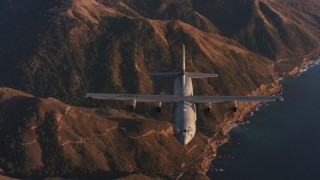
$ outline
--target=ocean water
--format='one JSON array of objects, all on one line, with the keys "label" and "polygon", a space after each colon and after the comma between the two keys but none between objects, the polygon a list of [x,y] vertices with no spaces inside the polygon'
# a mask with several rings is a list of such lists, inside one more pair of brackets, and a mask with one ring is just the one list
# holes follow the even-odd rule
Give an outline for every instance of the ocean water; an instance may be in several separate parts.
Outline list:
[{"label": "ocean water", "polygon": [[217,159],[213,160],[211,167],[207,174],[212,180],[272,180],[320,180],[320,65],[307,65],[307,71],[303,70],[299,76],[291,78],[286,78],[282,80],[283,94],[284,102],[263,104],[258,111],[254,111],[253,115],[245,119],[246,123],[237,126],[230,131],[230,142],[222,146],[218,150],[218,155]]}]

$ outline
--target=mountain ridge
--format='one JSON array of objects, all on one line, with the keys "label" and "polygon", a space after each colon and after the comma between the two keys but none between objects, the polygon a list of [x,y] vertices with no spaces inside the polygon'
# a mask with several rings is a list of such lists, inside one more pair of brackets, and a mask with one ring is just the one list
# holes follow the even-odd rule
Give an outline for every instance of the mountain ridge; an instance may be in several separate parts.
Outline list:
[{"label": "mountain ridge", "polygon": [[[277,93],[280,89],[277,72],[290,66],[289,70],[300,67],[301,61],[280,61],[284,59],[304,55],[316,50],[320,43],[318,0],[299,3],[298,0],[285,1],[259,0],[219,0],[215,1],[191,0],[147,0],[143,1],[131,0],[94,0],[44,1],[36,0],[25,2],[15,1],[0,1],[0,58],[0,85],[20,90],[30,94],[10,89],[5,91],[1,87],[0,108],[0,117],[4,127],[12,127],[12,131],[0,129],[1,138],[8,134],[12,137],[0,141],[8,147],[0,153],[0,166],[7,174],[17,177],[39,177],[59,175],[69,177],[87,176],[104,177],[108,176],[117,178],[137,175],[173,179],[183,172],[186,178],[205,178],[204,174],[214,153],[217,143],[225,139],[229,125],[239,122],[256,104],[239,104],[240,112],[233,115],[230,111],[232,104],[213,105],[213,114],[209,115],[202,112],[203,106],[199,106],[197,126],[199,130],[195,142],[186,148],[176,143],[170,132],[171,105],[164,105],[162,114],[153,114],[153,105],[138,104],[136,114],[121,110],[128,104],[115,102],[89,101],[83,98],[86,92],[119,93],[171,94],[173,81],[148,77],[148,72],[173,71],[181,71],[182,43],[187,47],[187,71],[218,73],[220,78],[194,80],[195,94],[204,95],[268,95]],[[11,151],[11,145],[20,148],[21,159],[14,158]],[[58,121],[62,117],[68,119],[61,131]],[[93,144],[85,140],[88,136],[93,137]],[[82,117],[94,117],[92,122]],[[110,137],[98,136],[107,132]],[[49,156],[37,157],[42,152]],[[144,140],[133,138],[143,136]],[[188,155],[186,159],[180,156],[184,154]],[[93,123],[101,123],[101,128]],[[44,129],[54,135],[49,136]],[[51,145],[55,151],[49,151]],[[73,173],[82,170],[82,174]],[[47,143],[48,139],[55,143]],[[18,127],[12,126],[13,121]],[[122,146],[119,142],[129,145]],[[25,163],[31,163],[30,168]]]}]

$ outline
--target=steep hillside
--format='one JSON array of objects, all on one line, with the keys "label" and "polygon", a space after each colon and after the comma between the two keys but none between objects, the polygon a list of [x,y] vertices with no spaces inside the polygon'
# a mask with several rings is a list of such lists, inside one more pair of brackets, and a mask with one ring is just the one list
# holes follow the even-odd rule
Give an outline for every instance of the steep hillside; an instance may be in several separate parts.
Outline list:
[{"label": "steep hillside", "polygon": [[[188,179],[206,179],[205,174],[211,159],[216,155],[216,147],[227,140],[226,132],[229,128],[252,109],[257,104],[239,104],[239,112],[233,115],[234,119],[228,112],[223,122],[217,122],[211,127],[198,124],[197,136],[187,145],[182,145],[173,135],[172,124],[167,122],[167,117],[159,116],[153,119],[131,112],[109,108],[90,109],[77,107],[65,104],[58,100],[51,97],[44,99],[9,88],[0,87],[0,166],[4,175],[17,178],[33,178],[54,177],[77,178],[125,178],[148,179],[153,178],[174,179],[182,176]],[[252,95],[278,92],[278,88],[262,87],[260,91],[252,92]]]},{"label": "steep hillside", "polygon": [[[181,145],[172,135],[172,125],[166,122],[153,119],[147,119],[143,116],[112,109],[100,110],[74,107],[64,104],[54,98],[43,99],[8,88],[0,88],[0,165],[7,175],[18,177],[46,177],[50,176],[103,178],[101,177],[118,178],[136,174],[140,177],[145,177],[141,174],[153,177],[173,178],[178,175],[186,163],[197,158],[205,149],[207,144],[205,136],[201,134],[197,134],[194,141],[187,146]],[[195,170],[191,170],[194,176],[200,175]]]},{"label": "steep hillside", "polygon": [[[0,77],[2,85],[9,86],[44,97],[52,96],[74,104],[83,104],[83,95],[88,91],[103,92],[154,93],[154,88],[161,92],[169,93],[172,86],[166,85],[160,87],[148,76],[148,72],[157,71],[179,71],[181,64],[181,47],[183,43],[187,45],[187,70],[194,71],[214,72],[219,74],[221,78],[214,80],[207,80],[197,81],[205,88],[197,89],[197,93],[226,94],[247,94],[263,83],[269,83],[273,81],[270,75],[270,64],[269,60],[253,53],[234,41],[224,38],[213,32],[202,31],[200,27],[196,28],[188,23],[177,20],[151,20],[144,14],[149,11],[137,11],[129,7],[130,3],[118,2],[114,4],[108,1],[104,2],[75,0],[62,3],[57,2],[40,9],[29,10],[30,2],[26,4],[23,10],[33,15],[35,20],[27,25],[33,27],[33,22],[40,23],[35,27],[43,27],[30,32],[28,28],[11,30],[16,25],[5,21],[6,28],[2,30],[1,35],[7,40],[2,42],[1,69]],[[20,33],[24,33],[27,38],[25,43],[10,38],[7,34],[17,37],[21,37]],[[15,7],[19,3],[10,2],[3,2],[6,6]],[[9,7],[8,13],[0,16],[10,20],[7,14],[13,13]],[[12,46],[6,46],[7,42],[11,42]],[[159,80],[160,84],[166,80]],[[26,17],[25,24],[29,22]],[[27,44],[32,42],[32,46]],[[230,82],[235,82],[232,86]],[[202,18],[203,21],[210,23]]]},{"label": "steep hillside", "polygon": [[196,10],[201,13],[213,22],[223,35],[236,40],[253,51],[273,59],[292,57],[309,53],[319,47],[320,40],[320,32],[319,13],[320,15],[319,0],[302,2],[298,0],[281,0],[277,1],[269,0],[216,0],[218,1],[194,0],[193,4]]},{"label": "steep hillside", "polygon": [[[204,114],[203,105],[199,105],[197,126],[198,134],[194,141],[186,147],[180,145],[171,135],[171,104],[164,104],[162,114],[155,114],[150,104],[138,104],[136,113],[125,112],[126,103],[115,102],[89,101],[83,98],[86,92],[119,93],[171,94],[173,81],[167,79],[151,78],[148,72],[171,71],[181,71],[182,44],[186,45],[187,71],[198,71],[219,74],[219,78],[203,79],[194,80],[195,94],[222,95],[267,95],[277,93],[280,89],[274,69],[274,59],[295,57],[306,54],[319,48],[319,0],[309,1],[301,3],[297,0],[286,1],[256,0],[114,0],[39,0],[24,1],[0,1],[0,85],[20,90],[29,94],[2,87],[0,98],[0,134],[1,144],[0,153],[0,166],[6,173],[16,177],[37,177],[52,176],[75,177],[84,176],[107,177],[120,177],[145,175],[153,177],[174,178],[183,172],[190,176],[201,177],[216,145],[212,139],[207,142],[208,138],[213,136],[218,139],[225,138],[227,128],[247,114],[257,104],[239,104],[240,111],[234,114],[230,112],[231,104],[213,105],[213,114]],[[97,109],[76,108],[76,105],[84,107]]]},{"label": "steep hillside", "polygon": [[[305,54],[319,47],[319,6],[314,0],[303,3],[292,1],[236,1],[232,0],[222,1],[172,1],[168,0],[146,1],[129,0],[123,1],[103,0],[97,1],[93,0],[41,1],[34,0],[29,2],[7,1],[2,1],[0,9],[0,39],[0,84],[22,90],[43,97],[52,96],[73,104],[83,104],[82,98],[86,91],[104,92],[153,93],[155,89],[159,89],[152,79],[148,76],[148,72],[157,71],[171,71],[180,69],[181,47],[183,43],[187,45],[187,66],[189,71],[219,72],[221,79],[210,81],[200,81],[205,88],[201,88],[200,93],[215,93],[236,94],[246,94],[263,83],[270,83],[268,60],[249,51],[244,47],[273,59],[278,58],[293,57]],[[166,93],[170,92],[170,86],[162,86],[160,90]],[[235,41],[221,37],[221,35],[234,39]],[[229,88],[230,82],[238,83]],[[159,79],[160,83],[166,82]],[[240,82],[235,79],[243,79]],[[247,72],[252,74],[242,74]]]}]

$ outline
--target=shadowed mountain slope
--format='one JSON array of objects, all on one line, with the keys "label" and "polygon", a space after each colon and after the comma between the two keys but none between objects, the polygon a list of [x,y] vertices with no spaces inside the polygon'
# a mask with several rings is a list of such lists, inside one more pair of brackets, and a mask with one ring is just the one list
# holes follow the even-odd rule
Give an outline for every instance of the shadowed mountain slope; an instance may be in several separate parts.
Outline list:
[{"label": "shadowed mountain slope", "polygon": [[[75,177],[83,176],[106,177],[120,177],[145,175],[153,177],[176,178],[182,171],[191,177],[201,177],[209,159],[198,156],[204,151],[212,155],[207,149],[216,145],[208,144],[207,139],[218,132],[226,132],[227,125],[243,117],[255,104],[239,104],[239,112],[234,114],[230,113],[231,104],[213,105],[213,115],[203,114],[203,105],[199,105],[197,126],[198,134],[194,141],[186,147],[180,145],[171,134],[171,104],[164,104],[162,114],[155,114],[150,104],[138,104],[136,113],[115,109],[123,109],[125,103],[96,101],[89,101],[83,98],[86,92],[109,93],[171,94],[173,85],[173,80],[151,78],[148,72],[173,71],[181,71],[182,44],[186,45],[186,71],[214,73],[220,74],[218,78],[193,80],[196,95],[269,95],[279,91],[279,86],[273,67],[275,59],[307,54],[319,47],[319,0],[309,1],[301,3],[297,0],[285,1],[260,0],[195,0],[121,0],[41,0],[22,1],[0,1],[0,86],[9,87],[33,94],[37,97],[10,89],[1,88],[0,102],[1,138],[0,166],[9,174],[16,177],[37,177],[52,176]],[[98,108],[94,109],[78,108],[74,105]]]},{"label": "shadowed mountain slope", "polygon": [[[164,121],[159,121],[152,119],[147,119],[143,116],[112,109],[108,109],[104,111],[98,111],[94,109],[79,108],[64,104],[54,98],[43,99],[8,88],[0,88],[0,146],[0,165],[7,174],[24,177],[44,177],[51,176],[100,178],[105,177],[113,178],[125,177],[131,174],[144,174],[151,177],[158,176],[165,178],[172,178],[178,174],[180,169],[189,159],[193,159],[201,153],[206,144],[205,136],[198,134],[193,142],[187,146],[181,145],[172,135],[172,125]],[[189,154],[188,152],[194,145],[198,146]]]},{"label": "shadowed mountain slope", "polygon": [[[176,17],[168,12],[168,17],[161,20],[151,20],[151,17],[145,17],[148,10],[135,10],[129,7],[132,3],[106,1],[98,2],[93,0],[89,1],[73,0],[75,1],[53,2],[48,5],[43,1],[39,2],[41,9],[29,9],[30,3],[20,4],[21,8],[33,17],[32,22],[27,19],[21,21],[34,29],[31,33],[29,28],[23,29],[12,29],[16,25],[6,20],[1,20],[6,28],[1,30],[1,37],[6,40],[1,42],[1,84],[12,87],[44,97],[49,96],[56,97],[66,102],[81,104],[86,91],[101,92],[154,93],[155,85],[148,75],[148,72],[157,71],[179,71],[181,64],[181,46],[184,42],[187,47],[187,71],[201,71],[218,73],[221,78],[214,80],[199,80],[203,88],[199,88],[199,93],[208,93],[215,94],[220,93],[229,94],[235,90],[234,94],[247,94],[263,83],[269,83],[273,81],[270,75],[270,63],[268,59],[251,52],[236,42],[222,37],[211,31],[206,32],[199,26],[191,26],[195,24],[190,19],[190,24],[177,20],[168,20]],[[1,17],[5,19],[15,18],[7,15],[15,13],[9,8],[8,12]],[[13,8],[18,4],[13,1],[2,4]],[[165,85],[159,90],[168,93],[171,86]],[[25,40],[24,43],[11,38],[7,34]],[[211,24],[206,18],[202,18],[204,23]],[[234,82],[234,87],[230,87],[230,82]],[[188,2],[185,6],[192,6]],[[164,83],[164,79],[158,82]],[[24,39],[20,33],[24,34]]]},{"label": "shadowed mountain slope", "polygon": [[223,35],[236,40],[253,51],[273,59],[288,57],[295,57],[298,55],[307,54],[319,47],[320,27],[319,19],[320,9],[318,0],[302,2],[298,0],[281,0],[277,1],[269,0],[216,0],[218,1],[195,0],[193,3],[195,9],[213,22]]}]

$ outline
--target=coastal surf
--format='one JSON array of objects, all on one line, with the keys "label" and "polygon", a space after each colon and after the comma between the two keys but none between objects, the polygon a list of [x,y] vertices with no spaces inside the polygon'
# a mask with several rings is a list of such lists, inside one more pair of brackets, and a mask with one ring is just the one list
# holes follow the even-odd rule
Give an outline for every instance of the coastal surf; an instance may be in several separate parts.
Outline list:
[{"label": "coastal surf", "polygon": [[320,135],[319,130],[320,124],[318,110],[319,112],[320,96],[319,94],[320,90],[320,59],[308,63],[295,77],[281,79],[283,90],[282,95],[286,101],[279,104],[264,104],[254,111],[243,121],[246,122],[238,125],[230,131],[230,138],[229,142],[219,148],[217,158],[213,161],[210,169],[207,174],[212,179],[312,179],[320,179],[320,175],[317,171],[320,167],[320,157],[317,152],[320,152]]}]

